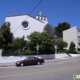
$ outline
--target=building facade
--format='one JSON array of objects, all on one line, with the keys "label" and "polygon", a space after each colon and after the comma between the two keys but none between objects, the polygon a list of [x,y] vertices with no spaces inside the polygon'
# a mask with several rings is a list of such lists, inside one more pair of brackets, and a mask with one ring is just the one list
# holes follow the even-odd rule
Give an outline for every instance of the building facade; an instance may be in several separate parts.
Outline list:
[{"label": "building facade", "polygon": [[47,17],[41,15],[41,11],[38,16],[37,14],[35,17],[33,17],[27,14],[14,15],[10,16],[6,16],[5,21],[6,22],[10,22],[11,25],[10,26],[12,34],[13,32],[14,38],[20,37],[18,38],[22,38],[24,36],[26,40],[27,38],[26,37],[31,34],[31,33],[35,31],[40,32],[42,32],[45,25],[49,23],[48,22]]},{"label": "building facade", "polygon": [[68,43],[68,47],[65,49],[69,49],[70,43],[73,42],[75,43],[75,49],[79,51],[80,51],[80,29],[75,26],[76,27],[73,27],[64,31],[63,32],[63,41],[66,41]]}]

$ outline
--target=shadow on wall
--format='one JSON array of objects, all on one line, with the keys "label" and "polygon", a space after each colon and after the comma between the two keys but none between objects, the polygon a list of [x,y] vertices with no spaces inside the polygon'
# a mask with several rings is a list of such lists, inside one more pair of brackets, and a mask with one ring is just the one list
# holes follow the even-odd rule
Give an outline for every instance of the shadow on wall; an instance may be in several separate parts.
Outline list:
[{"label": "shadow on wall", "polygon": [[71,54],[67,53],[66,54],[70,57],[72,57]]}]

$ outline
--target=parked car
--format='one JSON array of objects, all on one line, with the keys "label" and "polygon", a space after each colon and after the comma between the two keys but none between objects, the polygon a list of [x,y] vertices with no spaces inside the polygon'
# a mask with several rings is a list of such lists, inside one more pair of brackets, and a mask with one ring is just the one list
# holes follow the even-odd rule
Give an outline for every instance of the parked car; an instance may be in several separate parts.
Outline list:
[{"label": "parked car", "polygon": [[40,57],[27,57],[26,59],[19,61],[16,62],[16,66],[20,66],[33,65],[39,65],[43,63],[44,63],[44,59],[43,59]]}]

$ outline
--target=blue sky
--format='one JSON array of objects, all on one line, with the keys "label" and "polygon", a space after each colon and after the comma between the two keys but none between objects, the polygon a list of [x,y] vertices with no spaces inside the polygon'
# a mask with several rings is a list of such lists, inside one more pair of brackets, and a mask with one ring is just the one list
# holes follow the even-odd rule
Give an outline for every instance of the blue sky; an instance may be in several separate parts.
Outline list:
[{"label": "blue sky", "polygon": [[[71,27],[76,26],[79,28],[80,28],[80,0],[42,0],[42,1],[39,5],[33,12],[33,13],[30,15],[34,17],[35,15],[39,14],[40,10],[42,13],[42,15],[47,16],[49,24],[53,25],[53,27],[57,26],[59,24],[57,23],[65,22],[63,21],[70,23]],[[22,14],[27,13],[28,15],[37,4],[40,0],[1,0],[0,3],[0,27],[5,21],[5,16],[7,16],[17,14]]]}]

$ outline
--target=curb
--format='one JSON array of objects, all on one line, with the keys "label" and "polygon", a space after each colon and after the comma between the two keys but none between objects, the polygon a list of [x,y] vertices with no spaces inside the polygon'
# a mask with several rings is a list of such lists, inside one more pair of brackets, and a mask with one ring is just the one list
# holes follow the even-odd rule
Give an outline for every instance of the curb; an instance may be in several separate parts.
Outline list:
[{"label": "curb", "polygon": [[4,67],[15,66],[15,62],[10,63],[12,62],[8,63],[0,63],[0,67]]},{"label": "curb", "polygon": [[1,65],[0,67],[8,67],[8,65]]}]

